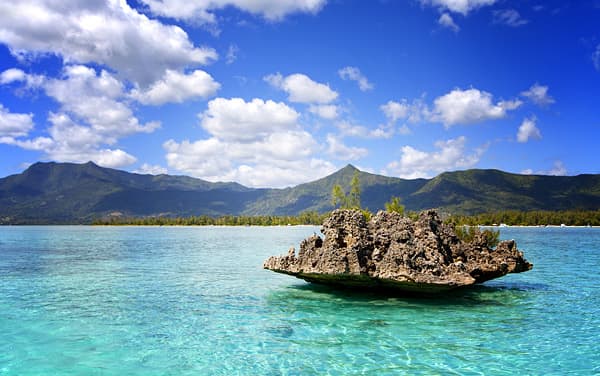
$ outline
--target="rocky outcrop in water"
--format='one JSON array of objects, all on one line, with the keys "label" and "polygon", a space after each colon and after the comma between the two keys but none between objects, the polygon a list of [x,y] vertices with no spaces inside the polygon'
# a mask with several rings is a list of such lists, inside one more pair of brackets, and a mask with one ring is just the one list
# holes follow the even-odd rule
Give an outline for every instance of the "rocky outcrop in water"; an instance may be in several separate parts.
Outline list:
[{"label": "rocky outcrop in water", "polygon": [[435,211],[424,211],[415,222],[396,213],[380,211],[367,222],[361,212],[350,210],[335,210],[322,226],[323,239],[316,234],[302,241],[298,253],[292,247],[286,255],[268,258],[263,265],[265,269],[292,275],[310,282],[351,287],[382,289],[394,289],[411,292],[428,293],[442,292],[455,288],[479,283],[511,273],[523,272],[531,269],[532,265],[524,259],[514,240],[500,242],[495,249],[490,248],[484,234],[478,234],[471,242],[463,242],[457,237],[452,226],[442,223]]}]

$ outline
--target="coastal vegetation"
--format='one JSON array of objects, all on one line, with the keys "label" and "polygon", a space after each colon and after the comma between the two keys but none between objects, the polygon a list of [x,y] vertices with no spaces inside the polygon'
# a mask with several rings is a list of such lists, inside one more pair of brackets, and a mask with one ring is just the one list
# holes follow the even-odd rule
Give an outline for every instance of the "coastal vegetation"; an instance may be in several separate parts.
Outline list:
[{"label": "coastal vegetation", "polygon": [[320,214],[315,211],[307,211],[295,216],[274,216],[270,215],[260,216],[235,216],[231,215],[225,216],[213,217],[205,215],[200,216],[180,217],[116,217],[100,218],[93,221],[92,225],[129,225],[152,226],[276,226],[299,225],[321,225],[329,213]]},{"label": "coastal vegetation", "polygon": [[600,210],[589,211],[583,210],[549,211],[519,211],[511,210],[488,213],[484,213],[473,215],[453,215],[448,220],[458,225],[468,225],[473,226],[482,225],[486,226],[499,225],[538,226],[558,226],[562,225],[573,226],[600,226]]},{"label": "coastal vegetation", "polygon": [[[93,220],[92,225],[162,225],[167,226],[171,225],[192,226],[212,225],[245,226],[314,225],[321,225],[331,212],[319,213],[315,211],[308,211],[292,216],[276,216],[272,215],[256,216],[236,216],[232,215],[212,217],[207,215],[183,217],[154,216],[150,217],[104,217]],[[478,230],[468,230],[469,226],[489,226],[505,224],[515,226],[559,226],[563,224],[569,226],[600,226],[600,210],[594,211],[535,211],[531,212],[517,211],[510,211],[491,213],[485,213],[471,216],[459,215],[450,215],[445,221],[459,227],[467,226],[465,232]],[[419,214],[413,211],[403,212],[397,207],[391,206],[386,210],[399,212],[414,220]],[[474,237],[474,232],[457,235],[464,236],[463,241]]]}]

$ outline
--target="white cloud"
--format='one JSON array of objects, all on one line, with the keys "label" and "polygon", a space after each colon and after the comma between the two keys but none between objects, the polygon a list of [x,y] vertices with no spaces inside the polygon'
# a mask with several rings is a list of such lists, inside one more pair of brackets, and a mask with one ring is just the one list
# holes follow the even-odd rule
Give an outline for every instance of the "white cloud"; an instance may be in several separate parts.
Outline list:
[{"label": "white cloud", "polygon": [[78,163],[92,161],[102,166],[115,168],[130,165],[136,161],[135,157],[120,149],[101,148],[100,146],[103,142],[102,137],[95,133],[91,128],[79,125],[73,122],[70,117],[64,114],[58,114],[50,113],[49,120],[52,125],[48,130],[50,137],[40,137],[24,140],[16,139],[8,143],[28,150],[43,151],[48,158],[54,160],[64,162],[74,162]]},{"label": "white cloud", "polygon": [[299,103],[309,103],[326,104],[332,102],[338,97],[338,93],[333,90],[327,85],[313,81],[311,78],[303,74],[292,74],[284,78],[280,73],[276,73],[264,77],[265,81],[274,87],[285,91],[289,96],[289,101]]},{"label": "white cloud", "polygon": [[0,103],[0,138],[14,138],[26,136],[34,127],[33,118],[33,114],[12,113]]},{"label": "white cloud", "polygon": [[494,104],[490,93],[472,88],[467,90],[455,89],[447,94],[437,98],[434,101],[434,109],[431,115],[431,120],[441,122],[447,127],[458,124],[472,124],[506,117],[507,111],[516,109],[523,103],[519,100],[509,101],[501,101]]},{"label": "white cloud", "polygon": [[31,58],[41,54],[55,54],[61,56],[68,63],[93,63],[104,64],[114,69],[121,76],[145,86],[162,77],[167,69],[179,70],[189,66],[208,63],[216,59],[217,55],[214,49],[194,46],[185,32],[177,26],[163,24],[135,11],[123,0],[91,1],[21,0],[16,2],[0,2],[0,41],[8,46],[12,54],[20,58]]},{"label": "white cloud", "polygon": [[171,102],[180,103],[193,98],[205,98],[214,95],[219,89],[221,85],[217,82],[207,73],[201,70],[196,70],[188,74],[186,74],[171,70],[167,70],[163,78],[155,82],[145,90],[137,88],[131,91],[131,96],[142,104],[151,105],[159,105]]},{"label": "white cloud", "polygon": [[136,173],[143,174],[158,175],[163,174],[167,174],[168,170],[165,168],[161,166],[157,165],[151,165],[147,163],[145,163],[140,166],[140,168],[134,171]]},{"label": "white cloud", "polygon": [[517,141],[521,143],[525,143],[531,140],[538,140],[542,138],[541,132],[536,126],[536,117],[531,117],[533,118],[528,118],[524,119],[518,130],[517,137]]},{"label": "white cloud", "polygon": [[235,141],[251,141],[262,138],[273,132],[297,129],[297,121],[299,114],[293,109],[282,102],[266,101],[256,98],[251,101],[247,102],[240,98],[215,98],[208,103],[208,109],[200,115],[202,127],[212,135],[222,140]]},{"label": "white cloud", "polygon": [[485,151],[485,147],[477,149],[471,154],[466,155],[465,148],[466,138],[462,136],[459,138],[436,142],[435,146],[439,151],[428,152],[422,151],[409,146],[405,146],[401,148],[402,154],[400,160],[389,163],[386,168],[386,173],[392,173],[400,177],[409,179],[420,178],[429,178],[443,172],[453,170],[470,168],[476,165]]},{"label": "white cloud", "polygon": [[403,99],[399,102],[389,100],[386,104],[380,106],[380,110],[384,113],[390,124],[394,124],[399,120],[405,120],[414,124],[430,118],[430,111],[428,107],[424,102],[422,98],[413,100],[410,104],[407,99]]},{"label": "white cloud", "polygon": [[151,133],[161,125],[155,122],[140,124],[130,108],[123,100],[126,96],[123,84],[111,74],[103,69],[99,74],[92,68],[80,65],[65,66],[62,79],[47,79],[44,88],[47,94],[61,104],[61,111],[72,114],[77,120],[81,120],[90,125],[94,132],[104,137],[105,142],[109,144],[115,143],[118,138],[136,133]]},{"label": "white cloud", "polygon": [[0,74],[0,83],[3,84],[9,84],[14,82],[18,82],[25,81],[27,76],[24,71],[15,68],[11,68],[7,70],[6,70]]},{"label": "white cloud", "polygon": [[166,154],[167,163],[170,168],[197,177],[211,181],[237,181],[248,186],[259,187],[282,187],[301,183],[318,178],[335,170],[333,165],[314,156],[321,150],[314,138],[297,123],[299,116],[297,112],[283,103],[257,98],[247,102],[240,98],[217,98],[209,101],[207,110],[200,114],[201,126],[211,135],[207,138],[194,141],[185,140],[180,142],[169,140],[163,144]]},{"label": "white cloud", "polygon": [[192,20],[202,23],[216,23],[215,11],[231,6],[250,13],[261,16],[268,20],[275,21],[280,20],[290,14],[297,13],[310,13],[314,14],[320,11],[325,4],[327,0],[200,0],[196,1],[184,0],[141,0],[150,7],[151,11],[155,14],[183,20]]},{"label": "white cloud", "polygon": [[552,169],[547,172],[548,175],[560,176],[564,176],[567,175],[567,170],[562,161],[558,160],[556,161],[555,161]]},{"label": "white cloud", "polygon": [[374,129],[365,126],[352,124],[346,121],[341,121],[336,123],[336,126],[339,130],[341,135],[344,136],[364,138],[382,138],[386,139],[392,137],[395,133],[393,128],[388,126],[380,126]]},{"label": "white cloud", "polygon": [[248,186],[257,187],[283,187],[297,184],[316,179],[334,171],[334,165],[313,156],[317,150],[317,144],[310,134],[303,131],[274,132],[260,139],[249,142],[219,140],[215,137],[192,142],[185,140],[179,143],[173,140],[166,141],[163,146],[167,152],[166,157],[169,167],[193,176],[212,181],[236,181]]},{"label": "white cloud", "polygon": [[512,27],[518,27],[527,24],[529,21],[521,17],[518,11],[514,9],[506,9],[502,10],[495,10],[493,13],[494,18],[494,22],[498,24],[503,24]]},{"label": "white cloud", "polygon": [[596,69],[596,70],[600,71],[600,43],[596,48],[596,49],[592,55],[592,59],[594,66]]},{"label": "white cloud", "polygon": [[459,13],[466,15],[473,10],[485,6],[492,5],[498,1],[496,0],[421,0],[422,5],[429,5],[437,7],[442,10],[447,10],[452,12]]},{"label": "white cloud", "polygon": [[42,85],[45,80],[44,76],[28,74],[23,71],[23,70],[15,68],[11,68],[6,70],[0,74],[0,84],[7,85],[17,83],[25,83],[26,88],[36,88]]},{"label": "white cloud", "polygon": [[320,117],[328,120],[332,120],[337,118],[339,109],[337,105],[310,105],[308,111]]},{"label": "white cloud", "polygon": [[368,79],[362,74],[360,70],[356,67],[347,66],[339,70],[338,73],[341,79],[346,80],[351,80],[357,82],[361,91],[366,91],[374,89],[374,85],[368,81]]},{"label": "white cloud", "polygon": [[568,172],[562,161],[556,160],[553,165],[553,167],[549,170],[543,170],[535,171],[530,168],[521,171],[521,174],[527,175],[531,175],[535,174],[540,175],[565,176]]},{"label": "white cloud", "polygon": [[92,68],[80,65],[69,65],[64,67],[62,76],[58,78],[51,78],[21,74],[13,69],[8,75],[3,72],[1,77],[9,77],[4,81],[22,82],[29,86],[36,85],[38,89],[43,89],[48,96],[57,101],[60,107],[58,112],[51,112],[48,117],[50,125],[47,131],[48,135],[31,139],[15,139],[8,143],[25,149],[41,151],[50,159],[66,162],[86,162],[90,160],[107,167],[121,167],[134,163],[137,159],[123,150],[106,147],[116,144],[120,138],[137,133],[150,133],[161,125],[156,122],[141,124],[125,101],[127,97],[123,84],[110,73],[104,70],[97,72]]},{"label": "white cloud", "polygon": [[438,20],[438,24],[451,30],[457,33],[460,29],[460,27],[455,23],[453,19],[449,13],[443,13]]},{"label": "white cloud", "polygon": [[521,93],[521,97],[522,96],[527,98],[534,103],[540,106],[546,106],[556,102],[548,93],[548,86],[538,85],[540,84],[536,83],[527,90]]},{"label": "white cloud", "polygon": [[236,44],[231,44],[228,48],[227,53],[225,58],[226,64],[231,64],[237,60],[237,55],[239,52],[239,48]]},{"label": "white cloud", "polygon": [[341,139],[332,134],[328,134],[326,139],[328,146],[327,152],[335,158],[339,160],[347,161],[360,159],[368,155],[368,150],[364,148],[346,146]]}]

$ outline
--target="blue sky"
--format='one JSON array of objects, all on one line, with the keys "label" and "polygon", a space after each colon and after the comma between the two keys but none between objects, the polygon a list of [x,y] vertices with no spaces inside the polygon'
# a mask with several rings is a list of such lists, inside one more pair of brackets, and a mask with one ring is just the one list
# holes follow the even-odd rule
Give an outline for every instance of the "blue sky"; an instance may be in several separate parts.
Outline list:
[{"label": "blue sky", "polygon": [[420,0],[351,1],[345,0],[93,0],[81,1],[26,0],[0,4],[0,177],[19,172],[35,161],[85,162],[91,160],[100,165],[143,173],[183,174],[214,181],[236,181],[253,187],[284,187],[318,179],[350,163],[366,171],[405,178],[431,177],[445,171],[473,168],[495,168],[515,173],[565,175],[600,172],[597,150],[600,130],[600,1]]}]

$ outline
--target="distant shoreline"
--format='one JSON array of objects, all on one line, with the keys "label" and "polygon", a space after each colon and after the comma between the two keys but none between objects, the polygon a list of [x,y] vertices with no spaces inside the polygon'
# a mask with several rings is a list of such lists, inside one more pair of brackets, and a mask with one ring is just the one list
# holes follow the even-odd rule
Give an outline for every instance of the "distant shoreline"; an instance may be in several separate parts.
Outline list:
[{"label": "distant shoreline", "polygon": [[482,227],[505,228],[560,228],[600,228],[600,226],[594,226],[574,225],[567,225],[561,226],[563,225],[507,225],[503,226],[497,225],[477,225],[475,226]]}]

